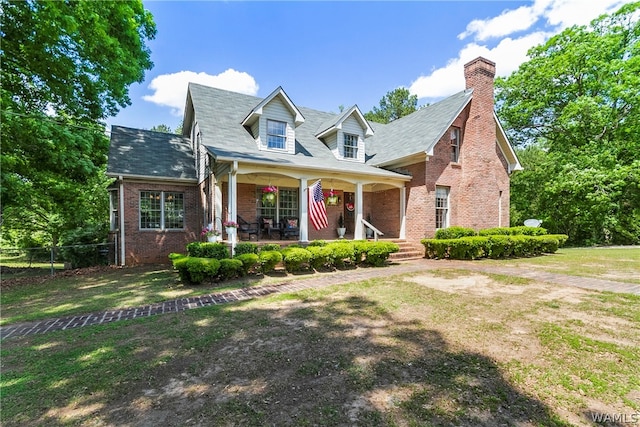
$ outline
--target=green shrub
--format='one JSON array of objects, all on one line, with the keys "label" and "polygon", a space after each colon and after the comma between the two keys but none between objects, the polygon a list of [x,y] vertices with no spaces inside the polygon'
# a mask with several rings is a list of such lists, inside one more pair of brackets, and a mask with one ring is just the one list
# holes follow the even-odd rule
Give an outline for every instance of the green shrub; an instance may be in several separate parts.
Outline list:
[{"label": "green shrub", "polygon": [[310,242],[309,241],[308,247],[322,246],[326,246],[327,244],[328,243],[324,240],[314,240]]},{"label": "green shrub", "polygon": [[280,251],[281,249],[280,245],[278,244],[273,243],[269,243],[264,245],[260,248],[260,251]]},{"label": "green shrub", "polygon": [[438,229],[435,234],[435,239],[455,239],[463,237],[474,236],[477,234],[474,229],[457,226],[453,226],[445,229]]},{"label": "green shrub", "polygon": [[311,258],[310,263],[311,267],[317,270],[324,269],[332,269],[334,266],[334,256],[333,251],[330,247],[326,246],[308,246],[307,249],[311,254]]},{"label": "green shrub", "polygon": [[230,258],[229,250],[226,244],[217,242],[192,242],[187,245],[187,250],[188,256],[193,257],[208,258],[212,258],[220,260],[223,259]]},{"label": "green shrub", "polygon": [[259,261],[259,256],[254,253],[245,253],[247,254],[238,255],[234,258],[238,260],[242,263],[243,272],[243,276],[244,275],[248,274],[252,269],[258,265]]},{"label": "green shrub", "polygon": [[559,247],[563,247],[568,239],[568,236],[564,234],[554,234],[552,235],[546,235],[546,237],[548,237],[555,238],[557,241],[558,239],[558,245]]},{"label": "green shrub", "polygon": [[301,271],[304,265],[308,265],[312,257],[311,253],[307,250],[302,248],[296,247],[287,247],[285,252],[283,251],[284,262],[286,270],[291,273]]},{"label": "green shrub", "polygon": [[242,275],[244,271],[242,261],[237,259],[221,259],[220,262],[220,267],[218,271],[218,277],[222,280],[226,280],[235,278]]},{"label": "green shrub", "polygon": [[567,237],[566,235],[542,235],[534,236],[522,235],[496,235],[469,237],[448,240],[424,239],[420,242],[425,246],[425,254],[427,258],[475,259],[483,257],[488,257],[497,259],[511,257],[522,257],[535,256],[544,253],[554,253]]},{"label": "green shrub", "polygon": [[354,244],[350,242],[334,242],[325,246],[332,252],[332,256],[334,261],[334,265],[339,268],[344,268],[347,263],[355,263],[355,251]]},{"label": "green shrub", "polygon": [[353,259],[356,264],[359,264],[363,262],[363,258],[371,244],[374,243],[366,240],[357,240],[352,243],[354,248],[354,254]]},{"label": "green shrub", "polygon": [[237,243],[235,249],[235,257],[245,254],[257,254],[258,252],[258,245],[254,243],[248,242],[240,242],[242,243]]},{"label": "green shrub", "polygon": [[273,271],[275,267],[278,263],[282,261],[282,253],[276,250],[266,251],[263,248],[258,255],[259,257],[259,261],[263,273],[267,273]]},{"label": "green shrub", "polygon": [[375,242],[370,242],[369,246],[366,251],[364,262],[365,264],[373,266],[380,266],[384,265],[390,254],[399,251],[399,246],[392,242],[386,242],[379,241]]},{"label": "green shrub", "polygon": [[483,236],[504,235],[525,235],[534,236],[545,235],[547,234],[547,230],[543,228],[539,227],[515,226],[517,227],[499,227],[480,230],[477,235]]},{"label": "green shrub", "polygon": [[207,258],[185,257],[177,257],[173,259],[173,267],[177,270],[182,281],[189,284],[200,284],[207,278],[211,279],[217,275],[221,262],[215,259]]}]

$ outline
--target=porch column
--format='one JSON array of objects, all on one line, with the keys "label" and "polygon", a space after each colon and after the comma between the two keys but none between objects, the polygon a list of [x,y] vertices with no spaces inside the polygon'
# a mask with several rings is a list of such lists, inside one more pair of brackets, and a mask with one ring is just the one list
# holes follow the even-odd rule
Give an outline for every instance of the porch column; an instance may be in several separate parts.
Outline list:
[{"label": "porch column", "polygon": [[406,187],[400,187],[400,204],[399,202],[400,208],[400,222],[399,239],[406,239]]},{"label": "porch column", "polygon": [[362,223],[363,215],[363,186],[361,182],[356,183],[355,202],[355,221],[354,240],[360,240],[366,238],[365,231],[364,227]]},{"label": "porch column", "polygon": [[299,190],[300,198],[300,216],[298,225],[300,229],[300,234],[299,239],[303,242],[308,242],[308,183],[307,178],[300,178],[300,186]]},{"label": "porch column", "polygon": [[213,211],[214,209],[213,218],[213,227],[218,231],[222,234],[223,228],[222,224],[223,220],[221,215],[223,211],[223,203],[222,190],[219,182],[216,179],[213,188]]},{"label": "porch column", "polygon": [[[230,221],[237,222],[237,176],[238,162],[234,161],[232,166],[229,172],[228,189],[228,216],[227,220]],[[232,257],[235,253],[236,239],[237,234],[237,230],[229,236],[231,245],[232,253]]]}]

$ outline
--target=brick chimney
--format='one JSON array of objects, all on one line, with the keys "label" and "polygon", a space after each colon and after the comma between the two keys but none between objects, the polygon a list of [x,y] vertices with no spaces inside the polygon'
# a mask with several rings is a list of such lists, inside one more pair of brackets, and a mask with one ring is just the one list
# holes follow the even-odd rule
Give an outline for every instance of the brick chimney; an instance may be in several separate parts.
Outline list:
[{"label": "brick chimney", "polygon": [[[496,124],[494,118],[494,89],[495,63],[484,58],[479,57],[464,65],[464,73],[467,89],[473,90],[468,119],[465,128],[461,147],[462,173],[460,192],[461,223],[465,226],[477,229],[501,226],[508,226],[508,216],[509,178],[502,161],[496,143]],[[505,206],[506,213],[498,206]]]}]

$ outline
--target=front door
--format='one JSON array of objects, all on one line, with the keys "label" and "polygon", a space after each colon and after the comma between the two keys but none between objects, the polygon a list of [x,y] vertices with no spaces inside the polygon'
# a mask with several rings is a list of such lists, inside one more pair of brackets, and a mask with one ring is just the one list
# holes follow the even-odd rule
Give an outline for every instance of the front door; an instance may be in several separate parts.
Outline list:
[{"label": "front door", "polygon": [[355,229],[355,193],[351,192],[344,192],[344,217],[345,221],[346,233],[353,234]]}]

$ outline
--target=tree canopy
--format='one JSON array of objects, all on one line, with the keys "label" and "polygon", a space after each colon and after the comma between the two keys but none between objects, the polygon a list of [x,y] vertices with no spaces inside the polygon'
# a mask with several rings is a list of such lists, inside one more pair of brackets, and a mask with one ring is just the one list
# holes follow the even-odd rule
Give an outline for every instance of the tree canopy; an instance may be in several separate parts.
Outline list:
[{"label": "tree canopy", "polygon": [[102,187],[102,199],[106,199],[104,171],[108,142],[102,120],[117,113],[120,108],[130,104],[128,88],[133,82],[143,82],[145,70],[152,68],[150,52],[145,42],[155,37],[156,28],[150,13],[144,9],[141,1],[96,2],[82,1],[14,1],[0,0],[2,45],[0,52],[1,69],[2,129],[1,177],[2,217],[10,227],[30,227],[31,231],[50,228],[54,224],[60,225],[50,234],[55,243],[55,234],[81,224],[93,215],[106,215],[106,211],[98,213],[93,209],[96,186]]},{"label": "tree canopy", "polygon": [[623,6],[617,13],[600,17],[587,26],[574,26],[553,37],[547,43],[529,50],[530,59],[508,78],[496,80],[498,114],[504,122],[511,141],[517,146],[525,170],[512,178],[512,219],[516,224],[529,217],[544,219],[544,225],[556,232],[568,233],[573,244],[605,243],[640,243],[640,25],[638,21],[639,2]]},{"label": "tree canopy", "polygon": [[404,88],[398,88],[389,92],[379,101],[379,107],[374,106],[372,110],[364,114],[365,118],[368,120],[380,123],[389,123],[399,118],[417,111],[417,95],[411,95],[408,89]]}]

